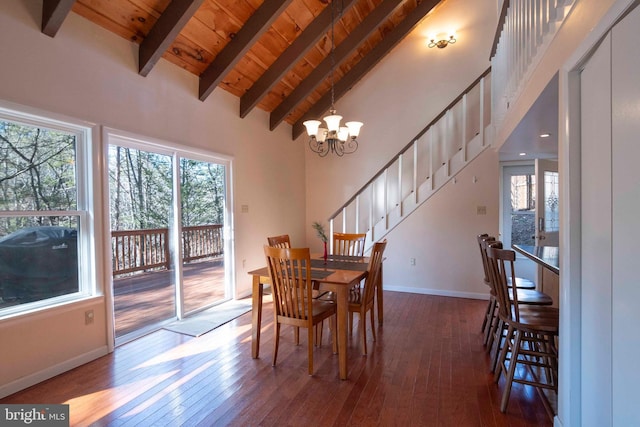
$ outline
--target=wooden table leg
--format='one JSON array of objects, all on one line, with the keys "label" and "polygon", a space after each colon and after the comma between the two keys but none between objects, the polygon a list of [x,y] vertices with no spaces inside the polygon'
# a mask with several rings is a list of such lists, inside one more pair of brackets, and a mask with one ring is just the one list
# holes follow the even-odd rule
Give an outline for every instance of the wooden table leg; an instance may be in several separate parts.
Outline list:
[{"label": "wooden table leg", "polygon": [[339,367],[340,379],[345,380],[347,379],[348,370],[347,363],[347,344],[348,324],[347,320],[348,314],[348,286],[337,286],[335,290],[337,306],[337,337],[338,345]]},{"label": "wooden table leg", "polygon": [[260,334],[261,327],[262,309],[263,285],[260,281],[260,276],[254,274],[253,278],[252,293],[252,358],[259,358]]},{"label": "wooden table leg", "polygon": [[380,326],[383,324],[383,285],[382,287],[383,282],[383,278],[382,263],[380,266],[380,272],[379,281],[376,287],[377,295],[376,293],[377,301],[377,306],[378,322]]}]

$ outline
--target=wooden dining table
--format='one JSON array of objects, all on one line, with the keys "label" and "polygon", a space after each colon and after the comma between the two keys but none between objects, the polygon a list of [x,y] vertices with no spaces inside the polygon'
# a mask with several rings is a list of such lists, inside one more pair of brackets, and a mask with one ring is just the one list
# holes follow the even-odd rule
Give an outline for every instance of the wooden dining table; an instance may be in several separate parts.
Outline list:
[{"label": "wooden dining table", "polygon": [[[318,283],[320,290],[332,291],[336,296],[337,337],[340,379],[346,380],[348,376],[347,355],[348,315],[348,297],[350,288],[366,278],[369,259],[368,257],[361,257],[334,255],[330,255],[325,262],[322,255],[313,254],[311,261],[311,272],[312,280]],[[260,335],[262,316],[262,302],[264,291],[264,285],[271,283],[267,266],[248,272],[253,278],[252,313],[252,358],[259,358]],[[382,290],[380,285],[379,296]],[[380,297],[377,302],[381,303]]]}]

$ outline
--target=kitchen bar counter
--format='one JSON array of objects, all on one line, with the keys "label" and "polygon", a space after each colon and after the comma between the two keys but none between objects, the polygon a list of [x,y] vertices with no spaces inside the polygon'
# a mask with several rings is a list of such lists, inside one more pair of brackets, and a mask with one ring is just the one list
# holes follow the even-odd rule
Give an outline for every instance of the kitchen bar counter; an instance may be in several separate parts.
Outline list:
[{"label": "kitchen bar counter", "polygon": [[559,276],[559,247],[545,246],[517,245],[513,245],[513,249],[537,263],[550,270]]},{"label": "kitchen bar counter", "polygon": [[559,307],[559,248],[550,246],[512,245],[513,249],[538,264],[537,285],[537,289],[549,295],[553,300],[553,307]]}]

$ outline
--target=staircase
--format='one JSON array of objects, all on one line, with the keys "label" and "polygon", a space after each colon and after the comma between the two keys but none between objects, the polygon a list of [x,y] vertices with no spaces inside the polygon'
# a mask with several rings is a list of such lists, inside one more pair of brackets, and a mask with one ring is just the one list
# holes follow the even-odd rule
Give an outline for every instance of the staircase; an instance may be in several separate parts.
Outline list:
[{"label": "staircase", "polygon": [[491,69],[488,69],[446,108],[342,206],[329,219],[330,232],[366,233],[365,251],[371,248],[374,242],[380,240],[404,219],[425,202],[490,145],[491,137]]},{"label": "staircase", "polygon": [[510,106],[520,95],[531,74],[536,67],[574,5],[576,0],[537,0],[517,1],[503,0],[496,33],[490,57],[494,84],[492,99],[494,129],[498,130]]},{"label": "staircase", "polygon": [[438,191],[469,163],[491,144],[494,131],[499,129],[511,103],[517,99],[530,76],[575,4],[575,0],[534,0],[520,1],[502,0],[499,18],[491,54],[491,68],[486,71],[427,126],[340,208],[329,218],[330,232],[367,233],[365,250],[371,249],[372,243],[381,239],[403,220]]}]

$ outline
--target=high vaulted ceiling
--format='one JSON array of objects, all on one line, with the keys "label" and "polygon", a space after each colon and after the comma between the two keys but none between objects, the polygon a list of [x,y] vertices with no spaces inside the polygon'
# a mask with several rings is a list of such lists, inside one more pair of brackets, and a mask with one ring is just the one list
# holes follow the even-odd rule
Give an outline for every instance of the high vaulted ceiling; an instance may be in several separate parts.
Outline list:
[{"label": "high vaulted ceiling", "polygon": [[[144,76],[151,72],[159,59],[163,58],[200,77],[199,93],[193,95],[204,101],[214,90],[226,90],[240,98],[240,116],[245,117],[254,107],[270,112],[270,126],[272,130],[284,121],[292,125],[294,139],[304,131],[302,121],[320,116],[331,107],[331,72],[333,68],[334,97],[336,101],[366,74],[430,12],[442,1],[436,0],[332,0],[325,0],[43,0],[42,32],[54,37],[69,13],[76,13],[112,32],[139,44],[139,73]],[[330,56],[332,14],[334,18],[334,54]]]}]

